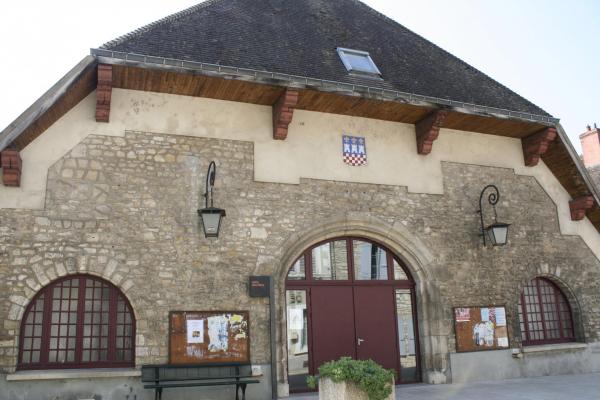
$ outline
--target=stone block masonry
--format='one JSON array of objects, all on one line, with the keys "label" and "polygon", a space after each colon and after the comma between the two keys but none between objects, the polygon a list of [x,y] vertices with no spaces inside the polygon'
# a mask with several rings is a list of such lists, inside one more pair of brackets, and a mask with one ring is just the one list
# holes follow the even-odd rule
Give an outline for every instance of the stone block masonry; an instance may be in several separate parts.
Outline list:
[{"label": "stone block masonry", "polygon": [[[409,193],[405,187],[304,179],[298,185],[254,182],[252,142],[165,135],[142,132],[127,132],[124,137],[89,136],[49,169],[45,210],[0,209],[0,368],[7,373],[16,367],[19,326],[25,306],[39,289],[58,277],[83,272],[101,276],[120,287],[132,304],[137,322],[136,364],[168,361],[168,313],[172,310],[250,310],[252,361],[257,364],[269,363],[268,301],[248,297],[248,275],[280,275],[287,239],[324,221],[351,213],[375,218],[386,226],[401,224],[430,251],[434,259],[427,267],[431,285],[440,293],[437,302],[424,302],[430,294],[416,291],[421,314],[435,316],[433,335],[440,338],[440,346],[435,354],[423,354],[425,369],[445,372],[448,367],[448,352],[455,351],[451,307],[473,305],[502,304],[507,306],[511,343],[515,347],[520,340],[517,310],[518,296],[524,284],[534,276],[545,275],[562,286],[573,306],[579,340],[600,341],[600,263],[579,237],[560,235],[555,205],[533,177],[515,175],[513,170],[443,162],[444,195]],[[501,248],[481,248],[477,210],[478,193],[489,182],[498,185],[503,196],[497,208],[500,220],[512,223],[508,245]],[[228,211],[218,240],[204,239],[196,210],[202,207],[206,169],[213,159],[218,167],[214,198],[215,205]],[[281,316],[283,300],[277,305]]]}]

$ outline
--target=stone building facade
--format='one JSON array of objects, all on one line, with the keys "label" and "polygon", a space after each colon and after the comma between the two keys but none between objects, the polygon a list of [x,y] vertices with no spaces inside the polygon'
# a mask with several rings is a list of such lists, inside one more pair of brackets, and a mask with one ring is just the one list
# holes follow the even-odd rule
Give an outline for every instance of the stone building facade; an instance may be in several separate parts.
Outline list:
[{"label": "stone building facade", "polygon": [[[177,310],[248,310],[251,325],[250,362],[260,368],[261,384],[249,386],[248,399],[265,399],[273,396],[286,397],[290,390],[286,296],[288,270],[311,246],[339,237],[361,238],[380,245],[402,264],[414,287],[413,311],[418,341],[418,379],[432,384],[600,371],[600,235],[596,218],[596,193],[579,173],[577,159],[542,157],[547,146],[550,155],[570,148],[562,136],[549,145],[561,126],[542,114],[537,121],[477,114],[465,104],[449,111],[449,118],[465,118],[463,125],[444,126],[431,106],[369,98],[372,94],[354,93],[358,101],[346,111],[317,109],[331,97],[348,98],[347,93],[332,93],[306,86],[299,91],[309,105],[296,109],[288,103],[290,88],[260,81],[234,94],[242,98],[177,92],[176,76],[192,81],[203,73],[167,72],[164,89],[140,90],[122,82],[128,74],[145,79],[148,87],[161,80],[145,76],[157,66],[122,65],[122,60],[98,53],[79,71],[78,80],[91,79],[89,94],[77,82],[66,91],[67,100],[55,100],[64,112],[49,123],[22,119],[0,134],[0,144],[12,145],[23,165],[7,164],[3,151],[3,175],[11,176],[0,189],[0,399],[76,398],[149,399],[155,394],[140,382],[141,365],[169,363],[169,312]],[[130,303],[135,323],[135,356],[128,368],[23,369],[24,318],[41,292],[58,280],[71,276],[98,277],[114,286]],[[573,325],[573,337],[541,345],[528,345],[519,318],[523,290],[536,278],[546,279],[567,300]],[[454,307],[505,306],[509,346],[498,351],[457,352]],[[483,246],[478,210],[481,192],[489,183],[499,187],[498,219],[511,224],[506,246]],[[207,168],[212,160],[217,166],[213,203],[227,211],[217,240],[205,238],[197,210],[203,207]],[[342,160],[342,136],[359,135],[367,142],[367,165],[351,167]],[[271,275],[275,288],[275,319],[270,322],[268,298],[249,297],[248,278],[254,275]],[[375,117],[391,107],[425,109],[423,120],[414,121]],[[233,78],[229,70],[226,76],[210,75],[205,86],[235,83],[247,84],[248,78]],[[207,388],[201,393],[218,398],[232,396],[232,389]],[[575,208],[576,196],[588,192],[593,204]],[[198,389],[176,392],[179,399],[198,397]],[[270,92],[284,93],[273,101],[259,100]],[[52,114],[43,100],[34,111]],[[187,18],[204,9],[199,7],[175,18]],[[492,209],[485,208],[484,219],[493,220]],[[115,76],[105,80],[104,71],[114,69]],[[212,8],[228,1],[207,2]],[[259,93],[252,102],[246,93]],[[334,5],[310,0],[326,8]]]},{"label": "stone building facade", "polygon": [[[454,161],[439,161],[443,184],[443,194],[410,192],[405,186],[303,178],[297,184],[256,181],[256,149],[253,140],[204,137],[167,132],[124,130],[117,134],[87,134],[80,142],[62,144],[67,151],[48,168],[44,207],[38,210],[4,208],[1,212],[2,278],[4,292],[1,361],[3,370],[11,376],[17,363],[19,328],[24,309],[36,292],[51,281],[70,274],[84,273],[102,277],[119,287],[132,304],[136,320],[136,365],[165,362],[168,357],[168,311],[182,309],[250,309],[253,333],[251,362],[269,370],[268,301],[248,297],[248,275],[276,276],[279,360],[285,352],[285,330],[284,281],[288,268],[303,249],[326,238],[352,234],[381,242],[404,260],[415,280],[424,380],[435,383],[475,379],[462,363],[484,366],[482,379],[597,369],[599,361],[595,355],[600,332],[598,287],[600,262],[582,236],[563,233],[574,222],[561,221],[560,211],[550,193],[558,189],[544,183],[549,174],[542,166],[536,168],[540,178],[515,173],[515,168],[455,161],[455,145],[474,139],[469,133],[447,132],[457,142],[440,145],[438,155]],[[517,303],[524,284],[538,275],[547,277],[560,286],[572,305],[577,340],[586,346],[564,349],[540,370],[540,356],[513,359],[509,350],[494,353],[495,368],[485,364],[490,358],[471,353],[456,353],[451,309],[467,304],[506,304],[511,348],[520,348]],[[504,247],[482,247],[476,210],[480,189],[492,181],[503,191],[498,211],[503,220],[512,222],[509,243]],[[204,239],[195,210],[201,205],[206,168],[211,160],[216,160],[218,168],[214,202],[228,211],[218,241]],[[152,111],[155,105],[169,103],[170,97],[119,92],[114,95],[135,98]],[[351,117],[337,117],[338,130],[323,135],[335,137],[347,128],[372,122]],[[321,116],[305,113],[295,124],[323,133]],[[197,99],[196,107],[219,107],[224,115],[235,111],[235,103]],[[519,151],[518,140],[479,136],[480,145],[504,145]],[[85,101],[64,118],[76,120],[93,110],[93,101]],[[133,377],[125,379],[140,399],[151,395]],[[286,362],[278,363],[278,377],[284,385]],[[412,152],[412,145],[393,149],[400,156]],[[8,381],[5,387],[18,392],[19,382]],[[46,133],[60,135],[65,131],[59,126]],[[269,135],[268,117],[260,130]],[[178,108],[163,105],[166,115]],[[388,126],[402,130],[402,126],[392,123]],[[405,139],[412,140],[407,126]],[[83,119],[78,129],[86,129]],[[379,157],[377,149],[369,157]]]}]

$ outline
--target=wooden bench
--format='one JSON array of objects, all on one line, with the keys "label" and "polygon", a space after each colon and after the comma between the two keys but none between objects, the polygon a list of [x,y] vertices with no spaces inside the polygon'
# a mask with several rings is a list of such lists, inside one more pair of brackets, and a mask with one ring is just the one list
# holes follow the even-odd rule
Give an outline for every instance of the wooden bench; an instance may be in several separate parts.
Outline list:
[{"label": "wooden bench", "polygon": [[252,376],[252,369],[250,364],[236,363],[219,363],[213,364],[173,365],[169,364],[143,365],[141,379],[146,389],[155,389],[155,400],[162,400],[162,392],[164,388],[175,388],[190,387],[235,385],[236,389],[236,400],[239,400],[239,388],[242,392],[242,400],[245,400],[246,385],[261,382]]}]

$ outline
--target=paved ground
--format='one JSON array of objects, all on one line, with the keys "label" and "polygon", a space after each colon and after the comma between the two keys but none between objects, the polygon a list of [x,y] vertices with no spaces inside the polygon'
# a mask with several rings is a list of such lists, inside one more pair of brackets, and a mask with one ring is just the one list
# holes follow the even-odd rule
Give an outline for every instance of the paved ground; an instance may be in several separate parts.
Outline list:
[{"label": "paved ground", "polygon": [[[419,384],[397,386],[396,399],[401,400],[513,400],[600,400],[600,374],[587,374],[583,375],[571,375],[520,379],[464,384],[435,385]],[[311,400],[318,399],[318,395],[304,396],[297,395],[289,398],[296,400]]]}]

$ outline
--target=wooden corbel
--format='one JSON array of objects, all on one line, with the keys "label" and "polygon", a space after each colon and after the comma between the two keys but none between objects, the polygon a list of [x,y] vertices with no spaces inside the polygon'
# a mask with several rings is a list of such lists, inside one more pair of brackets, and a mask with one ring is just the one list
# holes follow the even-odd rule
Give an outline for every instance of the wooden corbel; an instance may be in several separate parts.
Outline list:
[{"label": "wooden corbel", "polygon": [[415,124],[416,137],[417,141],[417,148],[418,154],[425,155],[430,153],[433,145],[433,141],[437,139],[439,135],[439,131],[444,121],[447,116],[448,112],[444,110],[436,110],[426,116]]},{"label": "wooden corbel", "polygon": [[576,221],[583,220],[586,214],[587,210],[592,208],[594,204],[594,199],[592,195],[585,195],[572,200],[569,203],[571,215],[571,220]]},{"label": "wooden corbel", "polygon": [[19,187],[22,169],[22,161],[20,155],[18,151],[13,149],[4,149],[0,154],[0,164],[2,168],[2,179],[4,186]]},{"label": "wooden corbel", "polygon": [[525,163],[526,166],[535,166],[538,164],[540,157],[547,151],[549,144],[557,137],[557,132],[555,128],[549,127],[533,134],[522,139],[522,145]]},{"label": "wooden corbel", "polygon": [[112,65],[99,64],[98,67],[98,74],[96,94],[97,98],[96,111],[96,122],[109,122],[110,107],[112,90]]},{"label": "wooden corbel", "polygon": [[288,127],[292,120],[294,109],[298,102],[299,94],[298,90],[288,88],[284,92],[273,106],[273,138],[277,140],[285,140],[288,132]]}]

